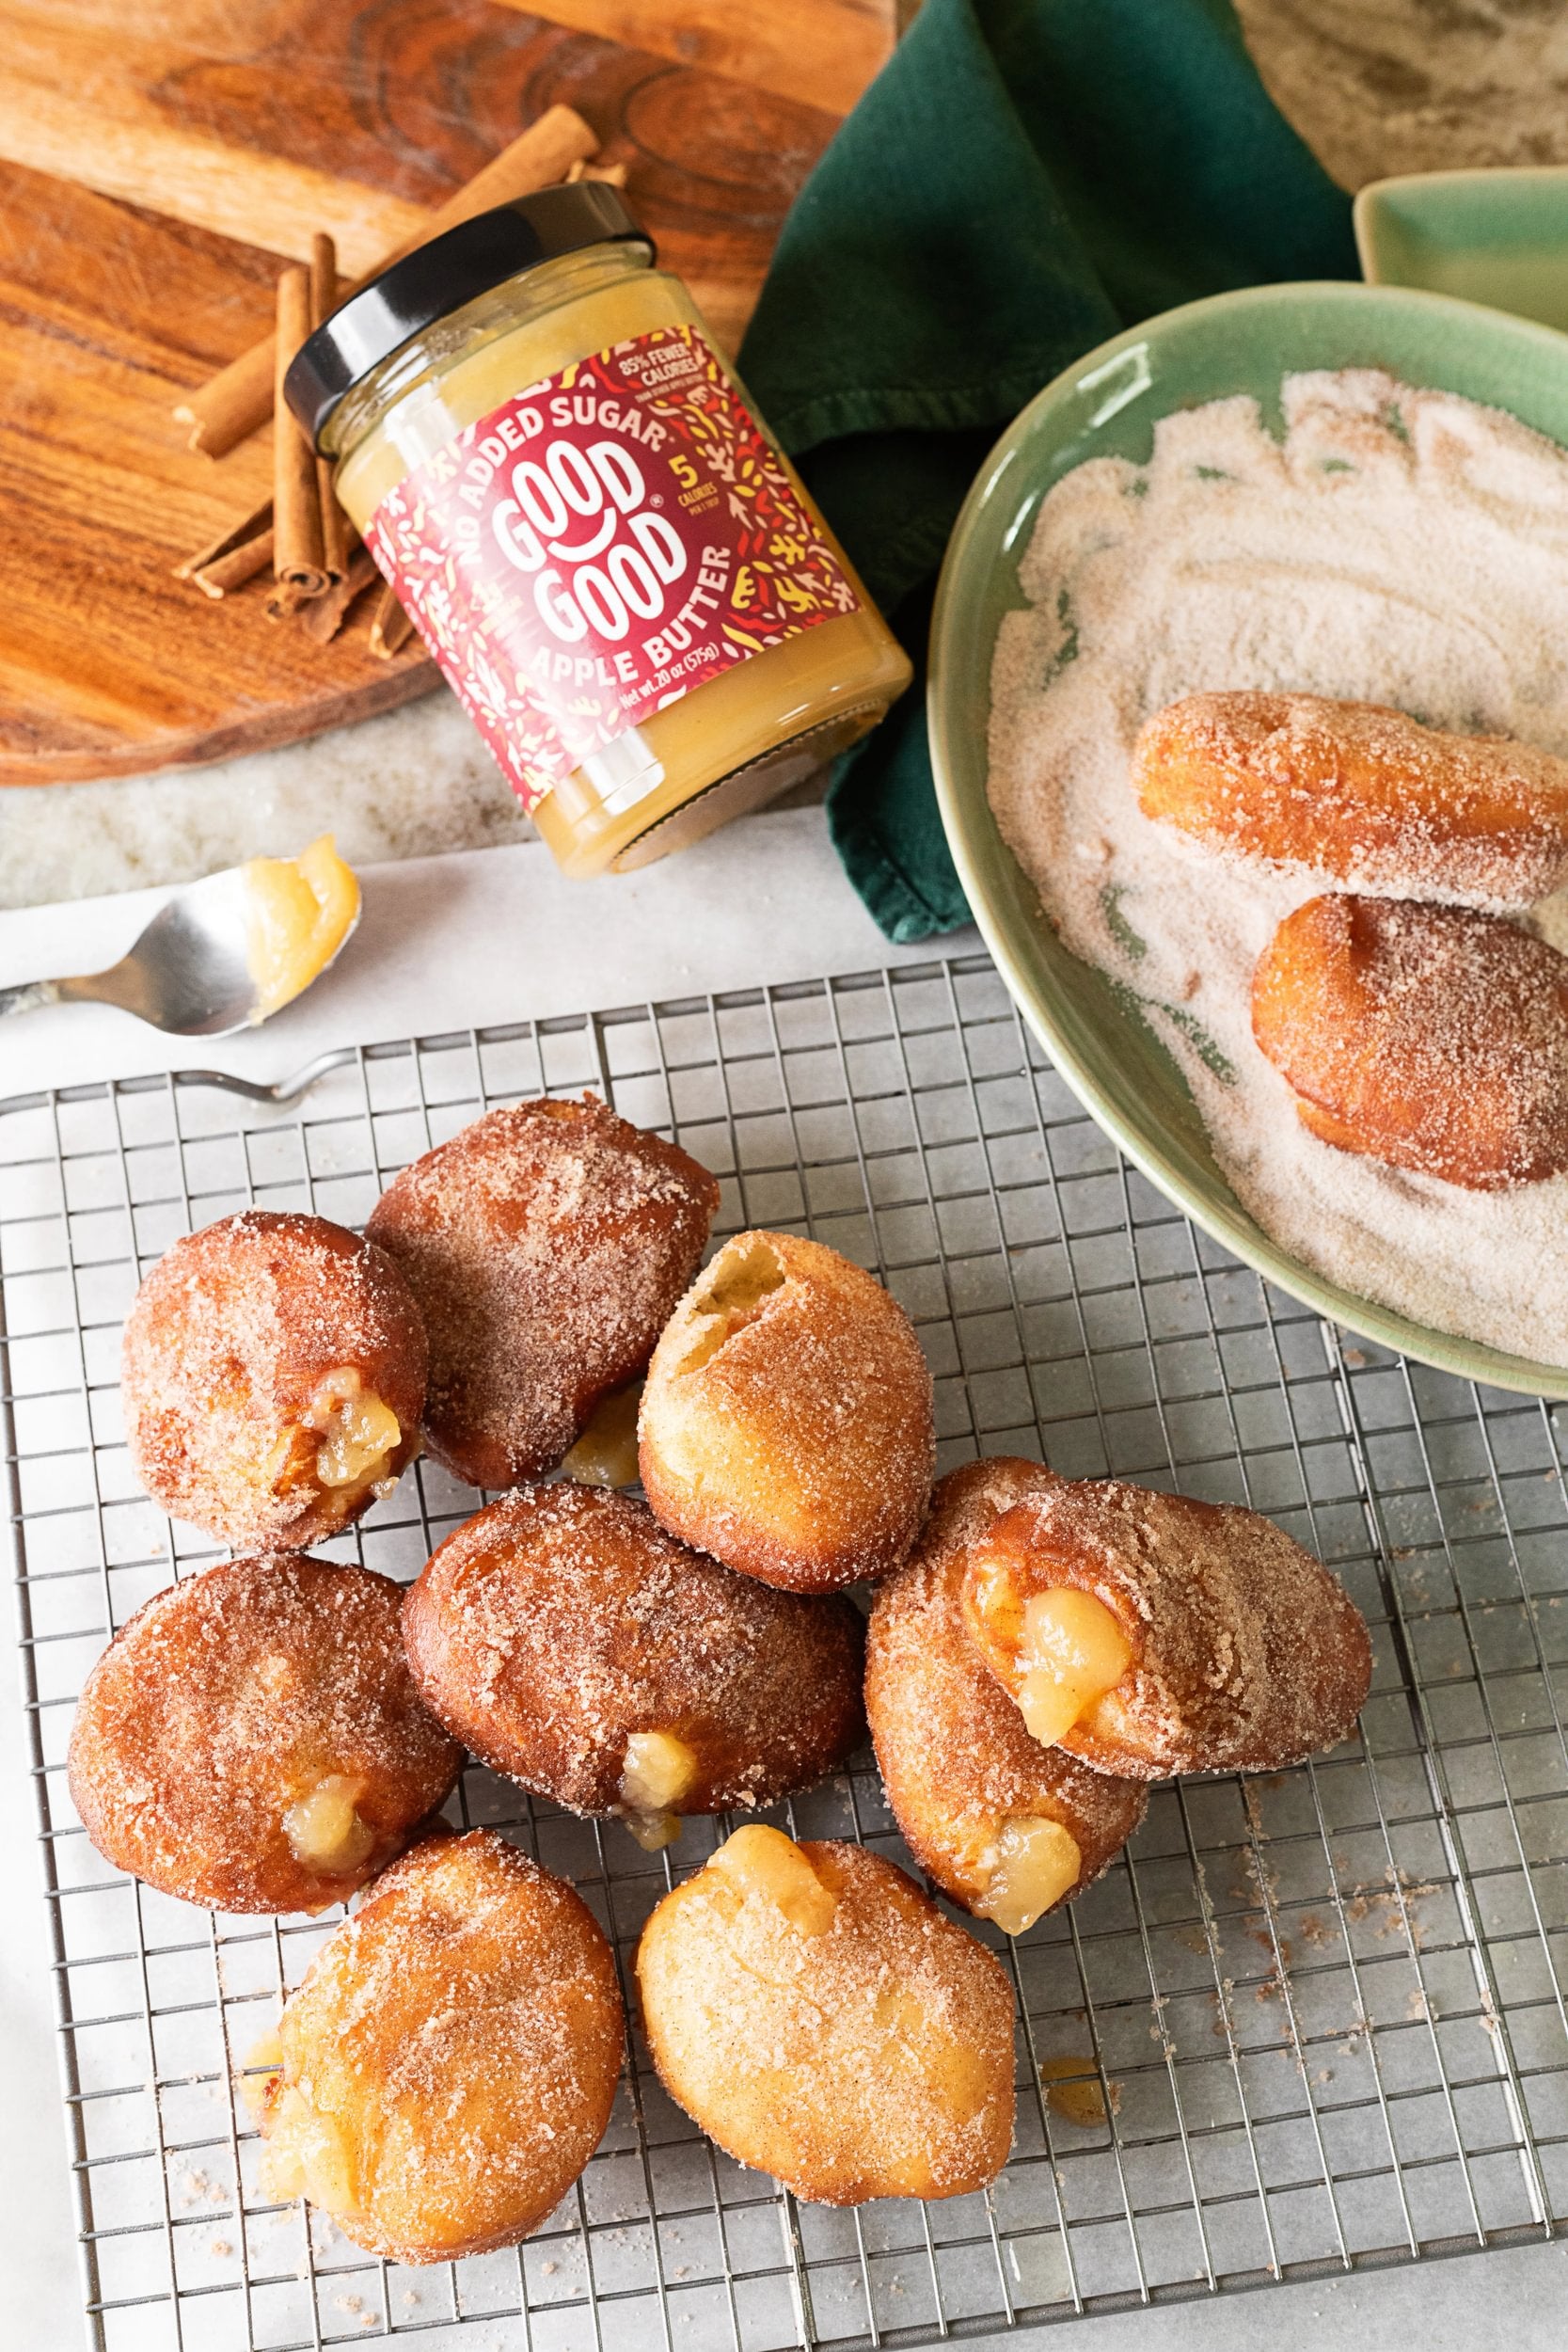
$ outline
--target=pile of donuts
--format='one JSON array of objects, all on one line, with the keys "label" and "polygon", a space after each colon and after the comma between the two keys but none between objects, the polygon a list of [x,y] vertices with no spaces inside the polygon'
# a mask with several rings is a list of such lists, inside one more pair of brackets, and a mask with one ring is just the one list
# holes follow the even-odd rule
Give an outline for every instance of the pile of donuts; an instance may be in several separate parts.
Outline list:
[{"label": "pile of donuts", "polygon": [[1509,739],[1444,734],[1386,707],[1301,695],[1224,691],[1193,695],[1155,714],[1135,742],[1132,773],[1142,810],[1220,857],[1310,873],[1341,886],[1306,900],[1283,919],[1255,967],[1251,1009],[1254,1038],[1291,1089],[1301,1122],[1323,1142],[1473,1191],[1498,1191],[1539,1182],[1568,1169],[1568,959],[1517,918],[1568,882],[1568,760]]},{"label": "pile of donuts", "polygon": [[[693,1159],[587,1097],[497,1109],[403,1171],[357,1235],[313,1216],[245,1211],[177,1242],[143,1282],[124,1330],[122,1397],[131,1459],[150,1496],[235,1554],[159,1593],[112,1640],[85,1684],[69,1749],[70,1788],[87,1835],[110,1862],[165,1893],[224,1912],[316,1912],[369,1889],[319,1950],[242,2084],[264,2137],[265,2191],[310,2201],[365,2249],[417,2264],[513,2244],[544,2220],[579,2174],[606,2129],[625,2051],[625,2010],[612,1947],[579,1895],[491,1829],[456,1835],[439,1817],[467,1753],[539,1797],[622,1825],[656,1851],[693,1815],[756,1815],[842,1768],[868,1726],[894,1814],[917,1864],[953,1905],[1014,1935],[1095,1881],[1141,1821],[1149,1783],[1184,1771],[1281,1769],[1350,1733],[1370,1683],[1366,1625],[1329,1572],[1256,1514],[1004,1458],[969,1464],[936,1483],[932,1383],[913,1327],[885,1288],[832,1249],[784,1232],[742,1232],[702,1266],[720,1187]],[[801,1841],[751,1818],[651,1910],[634,1963],[644,2036],[667,2091],[725,2152],[817,2201],[952,2197],[985,2187],[1006,2161],[1014,2120],[1013,1996],[1000,1961],[890,1859],[847,1841]],[[308,1554],[388,1494],[418,1450],[499,1496],[444,1540],[412,1585]],[[869,1622],[846,1587],[870,1583]]]}]

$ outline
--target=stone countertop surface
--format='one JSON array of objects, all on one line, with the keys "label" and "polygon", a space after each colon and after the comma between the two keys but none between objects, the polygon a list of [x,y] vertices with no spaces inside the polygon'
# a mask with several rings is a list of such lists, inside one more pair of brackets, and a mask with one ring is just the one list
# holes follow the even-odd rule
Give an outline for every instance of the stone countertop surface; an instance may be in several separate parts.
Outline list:
[{"label": "stone countertop surface", "polygon": [[[532,830],[455,707],[440,691],[404,710],[294,746],[197,770],[167,770],[145,778],[0,790],[0,906],[25,906],[190,879],[257,854],[290,854],[328,826],[354,865],[528,839]],[[1555,0],[1237,0],[1243,27],[1272,94],[1346,188],[1385,174],[1478,164],[1568,163],[1568,6]]]}]

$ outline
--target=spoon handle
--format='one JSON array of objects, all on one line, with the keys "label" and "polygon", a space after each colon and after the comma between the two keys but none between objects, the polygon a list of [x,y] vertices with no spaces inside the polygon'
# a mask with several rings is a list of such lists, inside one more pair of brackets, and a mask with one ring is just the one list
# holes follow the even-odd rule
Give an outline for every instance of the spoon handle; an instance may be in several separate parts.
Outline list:
[{"label": "spoon handle", "polygon": [[330,1071],[356,1060],[358,1048],[349,1047],[325,1051],[291,1076],[272,1084],[248,1080],[227,1073],[205,1069],[180,1070],[171,1073],[175,1086],[211,1086],[259,1103],[284,1107],[292,1105]]},{"label": "spoon handle", "polygon": [[66,1001],[61,982],[53,980],[40,980],[0,987],[0,1017],[22,1012]]}]

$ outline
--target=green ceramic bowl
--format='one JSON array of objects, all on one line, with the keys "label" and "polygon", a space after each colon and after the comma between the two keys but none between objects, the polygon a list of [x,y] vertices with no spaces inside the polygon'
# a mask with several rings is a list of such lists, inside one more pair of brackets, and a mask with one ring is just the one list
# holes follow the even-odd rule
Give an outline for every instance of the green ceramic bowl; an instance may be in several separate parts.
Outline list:
[{"label": "green ceramic bowl", "polygon": [[1367,283],[1419,288],[1486,304],[1560,329],[1568,329],[1568,167],[1522,167],[1444,171],[1387,179],[1363,187],[1354,199],[1354,219],[1358,251]]},{"label": "green ceramic bowl", "polygon": [[949,544],[933,618],[928,714],[939,800],[954,859],[989,948],[1030,1026],[1081,1102],[1130,1159],[1195,1222],[1281,1289],[1374,1342],[1466,1378],[1548,1397],[1568,1397],[1568,1372],[1438,1332],[1338,1287],[1281,1250],[1246,1213],[1219,1170],[1184,1080],[1153,1032],[1119,1000],[1108,978],[1064,949],[1041,914],[1035,890],[1001,836],[986,798],[987,734],[992,654],[1002,616],[1024,603],[1016,574],[1043,496],[1070,469],[1094,454],[1148,461],[1155,421],[1166,413],[1234,393],[1253,394],[1276,424],[1281,377],[1300,370],[1375,365],[1418,387],[1436,387],[1499,407],[1568,448],[1568,337],[1489,309],[1427,293],[1341,283],[1307,283],[1243,290],[1172,310],[1104,344],[1043,389],[1003,436],[971,490]]}]

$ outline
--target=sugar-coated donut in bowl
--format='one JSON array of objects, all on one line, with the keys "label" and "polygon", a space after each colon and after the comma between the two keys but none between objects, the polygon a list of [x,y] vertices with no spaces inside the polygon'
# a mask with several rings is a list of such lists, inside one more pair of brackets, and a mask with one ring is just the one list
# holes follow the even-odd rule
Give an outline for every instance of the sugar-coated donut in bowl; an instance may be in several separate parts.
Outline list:
[{"label": "sugar-coated donut in bowl", "polygon": [[813,1784],[842,1762],[862,1736],[863,1621],[847,1598],[776,1593],[688,1549],[660,1527],[641,1502],[608,1489],[562,1483],[520,1488],[467,1521],[436,1551],[406,1597],[404,1630],[414,1673],[433,1711],[485,1762],[555,1802],[585,1813],[618,1812],[645,1845],[668,1843],[683,1817],[769,1804]]},{"label": "sugar-coated donut in bowl", "polygon": [[1287,1079],[1302,1123],[1323,1142],[1471,1190],[1498,1191],[1541,1181],[1568,1169],[1568,959],[1541,938],[1500,917],[1465,908],[1346,894],[1310,898],[1284,918],[1258,961],[1252,985],[1252,1026],[1259,1049]]},{"label": "sugar-coated donut in bowl", "polygon": [[1557,890],[1568,877],[1568,759],[1499,736],[1469,736],[1428,727],[1398,709],[1370,703],[1243,690],[1199,692],[1163,707],[1146,723],[1133,748],[1131,775],[1145,815],[1180,829],[1215,853],[1320,872],[1354,889],[1521,909]]},{"label": "sugar-coated donut in bowl", "polygon": [[176,1898],[227,1912],[315,1911],[345,1899],[400,1853],[412,1831],[451,1793],[463,1755],[419,1698],[401,1641],[402,1587],[365,1568],[280,1553],[229,1561],[184,1579],[150,1600],[116,1636],[89,1673],[76,1710],[67,1763],[71,1796],[93,1845],[113,1864]]},{"label": "sugar-coated donut in bowl", "polygon": [[639,1425],[641,1479],[652,1508],[671,1532],[745,1574],[797,1591],[820,1591],[891,1571],[912,1545],[927,1506],[935,1457],[931,1379],[913,1327],[883,1286],[838,1252],[808,1239],[774,1232],[747,1232],[726,1243],[682,1300],[658,1343],[644,1388]]},{"label": "sugar-coated donut in bowl", "polygon": [[662,1326],[699,1264],[720,1195],[713,1176],[675,1146],[620,1119],[594,1096],[535,1100],[494,1110],[401,1171],[368,1220],[367,1232],[398,1261],[419,1302],[429,1332],[432,1363],[424,1430],[429,1448],[459,1476],[478,1486],[500,1490],[556,1467],[583,1431],[600,1400],[642,1372]]},{"label": "sugar-coated donut in bowl", "polygon": [[962,1466],[937,1483],[929,1517],[912,1557],[876,1594],[868,1631],[865,1702],[877,1759],[895,1817],[915,1861],[950,1898],[1013,1934],[1022,1933],[1048,1911],[1078,1895],[1105,1870],[1144,1817],[1147,1785],[1091,1769],[1062,1748],[1040,1745],[974,1645],[964,1623],[961,1596],[966,1554],[978,1536],[1019,1501],[1062,1483],[1047,1469],[1024,1459],[1002,1457]]},{"label": "sugar-coated donut in bowl", "polygon": [[1008,1979],[994,1957],[945,1916],[904,1871],[884,1858],[846,1841],[795,1843],[779,1831],[758,1823],[738,1829],[700,1871],[663,1899],[644,1927],[636,1963],[648,2043],[666,2090],[721,2147],[741,2163],[774,2175],[804,2200],[846,2206],[882,2197],[947,2198],[984,2188],[1006,2163],[1014,2116],[1013,2004]]},{"label": "sugar-coated donut in bowl", "polygon": [[149,1494],[172,1516],[239,1548],[301,1548],[337,1534],[392,1487],[417,1450],[426,1383],[427,1350],[420,1314],[399,1270],[375,1245],[318,1216],[251,1209],[217,1221],[175,1243],[144,1279],[128,1315],[123,1337],[121,1391],[131,1464]]},{"label": "sugar-coated donut in bowl", "polygon": [[578,1895],[493,1832],[481,1830],[420,1845],[388,1871],[357,1912],[330,1937],[284,2007],[275,2041],[251,2055],[274,2071],[249,2079],[246,2092],[265,2139],[262,2187],[280,2200],[303,2195],[366,2250],[406,2264],[435,2263],[516,2243],[546,2219],[586,2166],[609,2122],[625,2045],[624,2014],[610,1945]]}]

